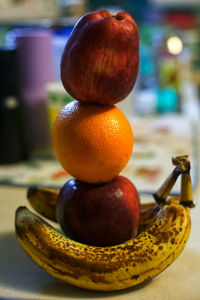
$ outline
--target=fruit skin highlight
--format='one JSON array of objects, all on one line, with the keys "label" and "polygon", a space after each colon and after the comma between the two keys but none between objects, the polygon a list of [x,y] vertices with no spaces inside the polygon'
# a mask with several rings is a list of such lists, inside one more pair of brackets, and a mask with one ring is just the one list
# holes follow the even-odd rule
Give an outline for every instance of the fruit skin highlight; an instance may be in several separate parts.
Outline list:
[{"label": "fruit skin highlight", "polygon": [[76,99],[84,102],[95,103],[106,105],[114,104],[124,99],[130,92],[134,86],[137,77],[139,64],[139,34],[137,25],[131,16],[125,12],[120,12],[113,16],[106,10],[101,10],[89,13],[83,16],[76,24],[66,44],[61,61],[61,79],[64,87],[69,94]]},{"label": "fruit skin highlight", "polygon": [[101,246],[109,246],[122,243],[136,236],[138,231],[140,211],[140,202],[139,195],[135,186],[130,180],[122,176],[117,176],[114,180],[108,183],[100,185],[89,184],[73,179],[69,180],[61,189],[58,196],[56,204],[56,212],[57,220],[66,235],[77,241],[90,245]]},{"label": "fruit skin highlight", "polygon": [[119,108],[113,105],[109,106],[105,106],[94,104],[88,104],[77,101],[73,101],[64,107],[60,112],[55,121],[52,131],[52,139],[55,152],[60,163],[63,167],[71,176],[88,183],[104,183],[113,180],[127,164],[132,153],[134,139],[132,129],[126,117]]}]

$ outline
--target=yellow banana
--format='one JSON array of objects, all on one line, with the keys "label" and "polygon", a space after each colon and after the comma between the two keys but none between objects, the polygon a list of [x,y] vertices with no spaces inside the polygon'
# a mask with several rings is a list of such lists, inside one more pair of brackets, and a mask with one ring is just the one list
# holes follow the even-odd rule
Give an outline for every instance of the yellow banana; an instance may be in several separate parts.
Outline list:
[{"label": "yellow banana", "polygon": [[144,207],[146,207],[145,203],[144,205],[141,205],[141,208],[139,222],[139,232],[143,231],[144,230],[151,224],[152,224],[156,217],[158,213],[161,209],[161,207],[155,203],[150,203],[147,208]]},{"label": "yellow banana", "polygon": [[47,218],[50,220],[57,222],[56,217],[56,202],[59,190],[43,187],[32,186],[28,188],[27,194],[27,198],[32,207],[36,210],[35,211],[42,215],[42,216]]},{"label": "yellow banana", "polygon": [[[181,172],[181,190],[180,197],[173,197],[166,201],[162,202],[161,206],[156,204],[144,205],[141,213],[140,228],[138,236],[128,241],[115,246],[105,247],[98,247],[82,244],[72,240],[62,234],[38,216],[34,214],[25,207],[19,207],[16,212],[15,221],[15,225],[16,235],[19,242],[28,255],[42,268],[51,275],[61,280],[82,288],[95,290],[108,291],[119,290],[134,286],[157,275],[172,263],[179,255],[183,249],[189,237],[190,231],[190,211],[189,207],[193,207],[192,188],[187,158],[184,158],[184,167]],[[175,181],[172,175],[166,184],[167,194],[163,185],[162,188],[162,195],[167,195],[172,186],[169,180]],[[40,197],[39,206],[41,205],[41,199],[48,200],[44,197]],[[54,214],[55,212],[56,197],[54,197]],[[160,203],[158,193],[157,198]]]},{"label": "yellow banana", "polygon": [[188,239],[190,232],[190,218],[189,209],[179,204],[170,203],[162,208],[158,214],[155,220],[146,230],[142,232],[135,238],[116,246],[104,247],[98,247],[85,245],[69,239],[60,233],[47,223],[24,207],[19,207],[16,212],[16,218],[15,222],[17,239],[26,252],[40,267],[53,276],[59,279],[80,287],[88,289],[106,291],[123,289],[134,286],[157,275],[172,263],[179,255],[183,249]]}]

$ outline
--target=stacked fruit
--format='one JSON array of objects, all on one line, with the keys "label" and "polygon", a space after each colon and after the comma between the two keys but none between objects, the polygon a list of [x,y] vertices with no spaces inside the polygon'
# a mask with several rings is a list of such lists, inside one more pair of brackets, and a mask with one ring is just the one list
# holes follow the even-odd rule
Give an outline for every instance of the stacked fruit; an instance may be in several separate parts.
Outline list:
[{"label": "stacked fruit", "polygon": [[66,90],[77,100],[65,106],[59,114],[55,122],[52,133],[55,152],[62,166],[74,178],[65,184],[60,192],[57,203],[57,218],[64,232],[69,236],[84,243],[103,246],[117,244],[136,236],[138,227],[140,209],[139,204],[139,197],[135,186],[126,177],[118,176],[127,163],[131,155],[133,146],[133,134],[132,129],[125,115],[114,104],[122,100],[129,94],[135,83],[138,71],[139,57],[139,35],[137,25],[130,15],[124,12],[120,12],[113,17],[106,9],[84,15],[74,28],[65,47],[61,63],[61,79]]},{"label": "stacked fruit", "polygon": [[[123,289],[134,286],[157,275],[172,263],[179,255],[183,249],[190,235],[190,213],[189,208],[193,207],[192,188],[190,173],[190,163],[187,156],[182,156],[171,159],[175,168],[154,195],[155,202],[148,205],[141,204],[141,212],[139,206],[139,198],[136,188],[127,178],[118,175],[126,164],[132,152],[133,140],[133,134],[130,126],[126,118],[114,104],[123,99],[129,93],[135,82],[138,68],[138,32],[136,24],[128,14],[122,12],[113,17],[106,10],[85,15],[76,25],[65,48],[61,65],[63,85],[77,100],[64,107],[56,119],[53,131],[53,140],[58,159],[63,166],[74,178],[65,184],[59,192],[48,188],[34,187],[29,188],[27,196],[32,207],[42,216],[59,223],[68,236],[62,234],[41,218],[25,207],[20,207],[16,210],[15,221],[15,229],[17,240],[29,256],[42,268],[54,277],[77,286],[88,289],[109,291]],[[181,188],[180,197],[167,198],[179,175],[181,175]],[[138,223],[139,218],[139,231],[137,235]]]}]

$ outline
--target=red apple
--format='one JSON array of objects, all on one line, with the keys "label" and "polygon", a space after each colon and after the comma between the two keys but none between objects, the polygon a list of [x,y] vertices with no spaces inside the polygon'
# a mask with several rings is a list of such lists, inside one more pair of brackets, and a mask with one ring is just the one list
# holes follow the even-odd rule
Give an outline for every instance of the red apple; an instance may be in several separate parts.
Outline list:
[{"label": "red apple", "polygon": [[105,105],[114,104],[124,99],[131,91],[135,83],[138,71],[139,61],[139,34],[137,25],[131,16],[125,12],[120,12],[115,15],[111,15],[107,10],[100,10],[85,15],[77,22],[66,44],[61,61],[61,79],[64,87],[71,96],[80,101],[97,103]]},{"label": "red apple", "polygon": [[56,209],[57,219],[66,235],[77,241],[90,245],[103,246],[115,245],[125,241],[137,235],[140,211],[140,202],[138,193],[136,188],[130,180],[122,176],[118,176],[112,181],[106,184],[96,185],[82,182],[76,179],[69,180],[61,189],[59,193],[56,205]]}]

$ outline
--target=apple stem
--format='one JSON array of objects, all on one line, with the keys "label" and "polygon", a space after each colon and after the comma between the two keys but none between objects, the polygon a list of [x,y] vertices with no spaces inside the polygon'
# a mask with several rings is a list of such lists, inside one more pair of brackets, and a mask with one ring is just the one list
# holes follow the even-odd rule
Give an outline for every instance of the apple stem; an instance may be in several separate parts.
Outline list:
[{"label": "apple stem", "polygon": [[121,18],[117,13],[117,15],[113,15],[114,18],[118,20],[122,20],[122,16]]}]

